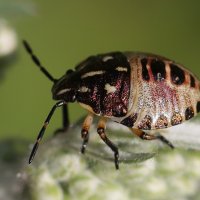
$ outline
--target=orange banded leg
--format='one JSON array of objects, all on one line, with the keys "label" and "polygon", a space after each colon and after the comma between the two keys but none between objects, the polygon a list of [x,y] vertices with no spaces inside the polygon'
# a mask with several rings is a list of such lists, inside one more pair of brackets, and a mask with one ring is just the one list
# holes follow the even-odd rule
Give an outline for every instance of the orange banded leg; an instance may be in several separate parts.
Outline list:
[{"label": "orange banded leg", "polygon": [[173,149],[174,147],[170,141],[169,141],[163,136],[159,134],[155,135],[150,135],[144,132],[143,130],[139,129],[129,128],[132,132],[142,139],[145,140],[149,140],[160,139],[161,141],[165,143]]},{"label": "orange banded leg", "polygon": [[108,139],[105,133],[106,125],[107,118],[103,117],[102,116],[98,124],[97,131],[101,138],[111,149],[114,152],[115,164],[116,169],[119,169],[119,163],[118,159],[119,159],[118,147],[112,142]]},{"label": "orange banded leg", "polygon": [[90,112],[89,112],[83,124],[82,128],[81,133],[83,140],[82,149],[81,147],[81,152],[83,155],[86,148],[89,138],[89,133],[90,127],[92,123],[94,114]]}]

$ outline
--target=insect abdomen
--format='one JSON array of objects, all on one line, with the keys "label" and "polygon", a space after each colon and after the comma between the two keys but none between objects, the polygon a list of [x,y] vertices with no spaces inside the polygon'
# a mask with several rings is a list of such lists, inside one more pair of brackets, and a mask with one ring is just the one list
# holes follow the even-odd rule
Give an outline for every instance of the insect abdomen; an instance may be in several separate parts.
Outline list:
[{"label": "insect abdomen", "polygon": [[191,72],[184,68],[179,64],[162,57],[150,54],[134,53],[125,53],[130,63],[132,76],[136,80],[131,80],[131,90],[136,94],[132,100],[132,106],[126,118],[121,121],[120,123],[130,127],[146,130],[166,128],[175,125],[179,124],[195,116],[200,109],[200,102],[199,83],[196,77]]}]

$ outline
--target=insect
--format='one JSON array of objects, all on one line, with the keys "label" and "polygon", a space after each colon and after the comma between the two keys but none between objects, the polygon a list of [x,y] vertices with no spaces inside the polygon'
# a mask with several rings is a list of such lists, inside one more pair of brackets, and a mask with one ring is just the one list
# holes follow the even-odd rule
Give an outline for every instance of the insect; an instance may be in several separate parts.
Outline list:
[{"label": "insect", "polygon": [[119,156],[118,147],[107,137],[105,132],[107,119],[109,119],[126,126],[135,134],[143,140],[150,140],[159,139],[168,145],[173,149],[175,147],[165,137],[159,134],[153,135],[145,133],[145,130],[152,130],[165,128],[180,124],[185,121],[190,119],[196,115],[200,110],[200,87],[198,79],[188,70],[181,65],[175,62],[163,57],[148,53],[128,52],[114,52],[90,57],[80,63],[75,67],[75,71],[69,70],[59,79],[54,79],[41,64],[26,41],[22,42],[35,63],[41,70],[54,84],[52,88],[53,100],[61,100],[53,106],[37,138],[37,141],[33,148],[29,160],[30,164],[33,160],[46,128],[53,114],[57,107],[63,107],[63,130],[68,128],[69,124],[67,108],[67,104],[77,101],[79,105],[88,110],[88,114],[83,124],[81,132],[83,142],[81,152],[84,153],[89,139],[89,132],[93,119],[94,114],[101,117],[97,126],[97,132],[101,138],[111,149],[114,153],[115,167],[119,170]]}]

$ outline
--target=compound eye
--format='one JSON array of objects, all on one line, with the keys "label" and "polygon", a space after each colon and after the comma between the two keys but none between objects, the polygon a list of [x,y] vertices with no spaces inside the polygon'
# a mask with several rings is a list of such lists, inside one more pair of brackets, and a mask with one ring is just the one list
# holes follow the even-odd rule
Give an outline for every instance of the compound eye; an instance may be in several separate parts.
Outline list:
[{"label": "compound eye", "polygon": [[66,75],[70,74],[74,71],[71,69],[70,69],[66,71]]}]

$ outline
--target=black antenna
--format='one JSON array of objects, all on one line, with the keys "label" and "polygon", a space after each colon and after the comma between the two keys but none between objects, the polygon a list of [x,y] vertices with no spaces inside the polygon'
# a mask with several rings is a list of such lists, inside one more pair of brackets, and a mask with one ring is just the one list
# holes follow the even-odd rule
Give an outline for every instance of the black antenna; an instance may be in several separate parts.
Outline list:
[{"label": "black antenna", "polygon": [[40,63],[40,62],[36,56],[34,55],[32,50],[28,43],[24,40],[23,39],[23,43],[28,53],[31,55],[32,59],[34,62],[41,70],[52,82],[56,83],[57,81],[57,79],[54,79],[49,73]]},{"label": "black antenna", "polygon": [[[53,114],[57,107],[63,106],[63,128],[58,130],[59,131],[64,131],[68,129],[69,127],[69,122],[68,111],[66,102],[62,101],[57,103],[53,106],[53,107],[48,116],[43,126],[38,135],[37,140],[32,150],[31,154],[29,158],[29,164],[32,162],[35,156],[37,150],[39,146],[39,143],[43,137],[45,131],[47,126],[48,125]],[[54,79],[45,68],[41,65],[39,60],[38,59],[34,54],[31,48],[28,43],[24,40],[23,39],[23,43],[27,51],[30,55],[31,56],[33,61],[50,80],[55,83],[57,82],[57,79]]]},{"label": "black antenna", "polygon": [[40,142],[43,136],[47,126],[49,123],[51,118],[54,113],[54,112],[58,106],[59,107],[62,106],[66,104],[64,101],[62,101],[57,103],[56,103],[51,110],[46,120],[45,121],[45,122],[38,135],[37,140],[32,150],[31,154],[29,158],[29,165],[32,162],[35,156],[37,150],[39,146],[39,142]]}]

